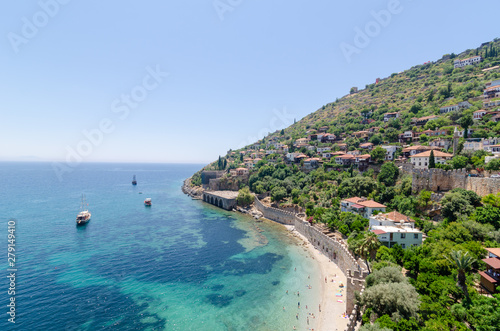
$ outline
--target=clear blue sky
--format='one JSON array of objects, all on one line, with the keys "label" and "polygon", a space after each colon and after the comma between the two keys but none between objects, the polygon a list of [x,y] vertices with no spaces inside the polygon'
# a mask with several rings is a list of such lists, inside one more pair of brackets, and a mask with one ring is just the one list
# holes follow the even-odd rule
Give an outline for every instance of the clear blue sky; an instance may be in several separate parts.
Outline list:
[{"label": "clear blue sky", "polygon": [[[382,1],[198,0],[152,1],[43,0],[3,2],[0,12],[0,124],[0,160],[33,160],[93,162],[209,162],[244,143],[249,143],[270,129],[281,129],[348,92],[351,86],[363,87],[381,78],[452,52],[458,53],[500,36],[498,21],[500,2],[496,0],[462,3],[443,1]],[[369,31],[368,40],[355,40],[357,27]],[[342,43],[355,47],[360,46],[347,59],[341,48]],[[377,24],[371,11],[378,12],[392,10],[390,17],[381,15]],[[83,131],[94,132],[90,140]],[[102,137],[95,133],[101,124]]]}]

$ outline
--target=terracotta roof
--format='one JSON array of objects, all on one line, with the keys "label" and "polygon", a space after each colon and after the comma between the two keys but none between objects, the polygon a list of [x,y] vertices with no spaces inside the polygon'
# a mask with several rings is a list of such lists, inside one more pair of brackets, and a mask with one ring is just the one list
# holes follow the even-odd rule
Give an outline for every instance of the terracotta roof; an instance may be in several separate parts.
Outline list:
[{"label": "terracotta roof", "polygon": [[482,109],[480,110],[474,111],[474,113],[488,112],[487,111]]},{"label": "terracotta roof", "polygon": [[234,170],[239,171],[245,171],[248,169],[244,168],[243,168],[239,167],[241,168],[237,168]]},{"label": "terracotta roof", "polygon": [[354,197],[346,199],[342,200],[345,201],[353,203],[358,203],[359,200],[362,200],[362,198],[357,197]]},{"label": "terracotta roof", "polygon": [[407,216],[396,211],[391,211],[393,212],[390,212],[382,215],[385,216],[387,218],[396,222],[403,220],[410,222],[415,222],[415,221]]},{"label": "terracotta roof", "polygon": [[428,120],[434,118],[438,118],[438,116],[434,115],[430,115],[432,116],[427,116],[416,119],[419,121],[422,120]]},{"label": "terracotta roof", "polygon": [[[453,157],[453,155],[448,153],[445,153],[440,151],[434,150],[434,156],[437,157],[449,157],[449,158]],[[410,158],[417,157],[430,157],[430,155],[431,151],[427,151],[411,156],[410,157]]]},{"label": "terracotta roof", "polygon": [[485,248],[487,251],[499,257],[500,257],[500,248]]},{"label": "terracotta roof", "polygon": [[359,147],[366,147],[373,146],[373,143],[367,142],[369,143],[364,143],[359,145]]},{"label": "terracotta roof", "polygon": [[496,280],[489,275],[483,271],[481,271],[478,273],[488,281],[493,284],[500,282]]},{"label": "terracotta roof", "polygon": [[358,203],[366,207],[371,208],[386,208],[386,206],[382,204],[376,202],[372,200],[369,200],[361,202]]},{"label": "terracotta roof", "polygon": [[369,154],[366,154],[358,156],[358,158],[363,159],[367,159],[371,157],[371,155]]},{"label": "terracotta roof", "polygon": [[482,259],[483,263],[484,262],[491,267],[495,269],[500,269],[500,258],[485,258],[487,259]]},{"label": "terracotta roof", "polygon": [[353,204],[351,207],[359,209],[366,207],[365,206],[358,204]]},{"label": "terracotta roof", "polygon": [[372,232],[378,235],[382,234],[386,234],[386,232],[382,230],[373,230],[370,232]]},{"label": "terracotta roof", "polygon": [[345,155],[346,153],[338,151],[339,152],[335,152],[330,155]]}]

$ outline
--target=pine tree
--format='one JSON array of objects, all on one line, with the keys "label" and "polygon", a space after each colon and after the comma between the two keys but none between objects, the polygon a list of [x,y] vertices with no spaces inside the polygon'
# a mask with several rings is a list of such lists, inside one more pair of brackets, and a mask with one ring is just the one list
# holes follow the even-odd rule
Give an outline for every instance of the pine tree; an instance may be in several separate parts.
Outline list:
[{"label": "pine tree", "polygon": [[435,168],[435,158],[433,150],[432,149],[430,155],[429,160],[429,164],[428,168],[430,169]]}]

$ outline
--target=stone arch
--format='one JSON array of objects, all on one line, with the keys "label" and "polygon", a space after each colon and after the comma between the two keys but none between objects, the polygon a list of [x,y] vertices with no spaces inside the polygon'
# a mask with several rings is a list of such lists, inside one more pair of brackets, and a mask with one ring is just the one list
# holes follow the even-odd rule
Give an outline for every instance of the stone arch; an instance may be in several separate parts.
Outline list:
[{"label": "stone arch", "polygon": [[222,199],[219,199],[218,207],[219,206],[221,209],[223,207],[223,203]]},{"label": "stone arch", "polygon": [[211,204],[214,204],[214,198],[212,195],[211,200]]}]

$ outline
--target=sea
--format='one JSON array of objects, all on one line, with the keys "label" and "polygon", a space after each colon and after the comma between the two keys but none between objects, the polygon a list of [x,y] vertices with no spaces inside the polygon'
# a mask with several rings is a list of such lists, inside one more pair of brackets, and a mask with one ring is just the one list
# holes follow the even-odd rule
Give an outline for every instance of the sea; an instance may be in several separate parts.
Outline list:
[{"label": "sea", "polygon": [[[84,163],[72,167],[61,175],[51,163],[28,163],[2,162],[0,166],[0,246],[2,259],[0,277],[0,330],[295,330],[313,330],[318,321],[309,314],[317,315],[320,293],[319,265],[284,226],[270,221],[258,222],[249,216],[224,210],[184,195],[181,190],[183,181],[204,166],[193,164],[140,164]],[[92,216],[90,223],[77,228],[75,220],[80,208],[83,193]],[[144,206],[144,198],[152,198],[152,207]],[[130,183],[135,174],[139,183],[135,186]]]}]

